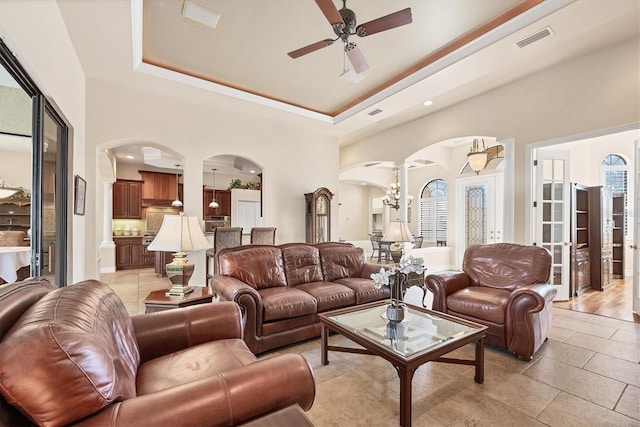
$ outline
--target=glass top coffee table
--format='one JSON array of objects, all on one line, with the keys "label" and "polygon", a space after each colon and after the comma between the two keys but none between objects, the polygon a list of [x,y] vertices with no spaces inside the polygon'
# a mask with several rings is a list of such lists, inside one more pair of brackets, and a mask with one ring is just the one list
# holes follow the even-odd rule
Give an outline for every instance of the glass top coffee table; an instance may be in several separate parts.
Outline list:
[{"label": "glass top coffee table", "polygon": [[[482,383],[484,379],[484,339],[487,327],[479,324],[442,313],[408,305],[404,320],[399,323],[389,322],[386,318],[387,300],[318,314],[322,324],[321,337],[321,359],[323,366],[328,364],[328,350],[373,355],[387,359],[396,369],[400,379],[400,426],[411,426],[412,377],[415,371],[422,364],[431,361],[475,366],[475,382]],[[475,342],[475,360],[445,358],[444,355],[471,342]],[[359,348],[334,346],[328,345],[329,330],[338,333],[363,347]]]}]

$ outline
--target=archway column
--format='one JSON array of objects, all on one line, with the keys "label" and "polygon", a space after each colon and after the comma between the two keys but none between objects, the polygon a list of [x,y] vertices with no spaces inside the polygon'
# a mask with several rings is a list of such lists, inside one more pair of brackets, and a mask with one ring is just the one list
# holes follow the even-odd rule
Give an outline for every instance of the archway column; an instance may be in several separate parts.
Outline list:
[{"label": "archway column", "polygon": [[400,198],[399,203],[400,207],[399,212],[399,219],[402,221],[408,222],[408,164],[401,164],[397,165],[399,178],[400,192]]},{"label": "archway column", "polygon": [[112,221],[113,217],[113,210],[112,197],[114,180],[105,180],[103,183],[103,235],[101,244],[99,246],[99,269],[100,273],[112,273],[116,271],[115,264],[115,243],[113,240]]}]

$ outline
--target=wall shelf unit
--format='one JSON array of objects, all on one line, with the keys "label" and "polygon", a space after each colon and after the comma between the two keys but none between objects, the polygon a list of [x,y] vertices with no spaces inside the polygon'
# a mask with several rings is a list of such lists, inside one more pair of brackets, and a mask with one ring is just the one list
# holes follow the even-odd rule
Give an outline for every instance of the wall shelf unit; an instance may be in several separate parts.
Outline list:
[{"label": "wall shelf unit", "polygon": [[614,193],[612,196],[613,200],[612,209],[613,225],[612,248],[613,255],[612,260],[613,264],[612,269],[613,269],[612,274],[614,279],[623,279],[625,274],[624,259],[625,220],[625,193]]}]

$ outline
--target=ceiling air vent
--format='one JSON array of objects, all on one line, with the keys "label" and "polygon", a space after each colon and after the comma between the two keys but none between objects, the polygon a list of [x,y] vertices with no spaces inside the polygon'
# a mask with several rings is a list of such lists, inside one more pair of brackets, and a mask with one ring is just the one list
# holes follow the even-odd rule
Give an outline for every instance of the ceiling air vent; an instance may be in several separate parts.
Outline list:
[{"label": "ceiling air vent", "polygon": [[519,48],[523,48],[529,45],[549,36],[553,34],[553,30],[549,27],[545,27],[535,33],[524,38],[520,40],[515,43]]},{"label": "ceiling air vent", "polygon": [[368,113],[368,115],[373,116],[377,115],[378,114],[383,112],[384,111],[378,108],[374,110],[373,110]]}]

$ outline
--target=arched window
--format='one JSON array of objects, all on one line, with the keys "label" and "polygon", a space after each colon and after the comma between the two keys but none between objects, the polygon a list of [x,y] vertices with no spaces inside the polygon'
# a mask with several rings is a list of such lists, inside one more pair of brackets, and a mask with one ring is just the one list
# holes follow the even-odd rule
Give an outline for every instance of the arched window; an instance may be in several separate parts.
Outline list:
[{"label": "arched window", "polygon": [[445,181],[441,179],[435,179],[428,182],[421,193],[420,200],[420,222],[419,229],[420,233],[424,238],[424,242],[438,243],[436,244],[446,243],[447,235],[447,185]]},{"label": "arched window", "polygon": [[602,161],[601,165],[602,177],[602,181],[603,186],[610,188],[613,193],[624,193],[624,225],[626,236],[630,236],[628,197],[629,187],[628,183],[629,167],[625,159],[617,154],[608,154]]}]

